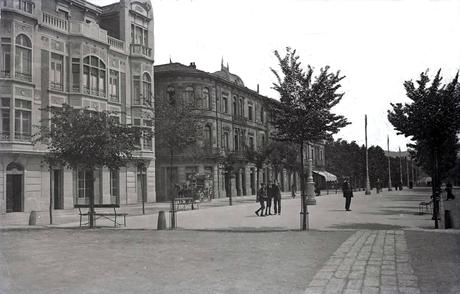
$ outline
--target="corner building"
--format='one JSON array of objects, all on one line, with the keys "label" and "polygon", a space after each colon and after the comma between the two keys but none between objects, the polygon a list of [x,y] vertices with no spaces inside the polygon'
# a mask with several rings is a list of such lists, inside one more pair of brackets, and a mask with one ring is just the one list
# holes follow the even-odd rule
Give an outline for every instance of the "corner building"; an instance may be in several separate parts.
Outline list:
[{"label": "corner building", "polygon": [[[78,203],[87,203],[89,193],[94,193],[96,203],[117,203],[124,204],[155,201],[154,139],[139,142],[140,149],[135,156],[145,163],[144,167],[131,165],[116,171],[109,171],[106,167],[96,171],[71,170],[56,166],[51,169],[42,161],[47,146],[32,143],[33,136],[44,119],[48,119],[48,113],[40,109],[49,106],[59,107],[65,103],[77,108],[88,108],[94,110],[116,111],[120,123],[151,127],[152,122],[145,119],[146,114],[152,113],[152,103],[147,103],[153,96],[153,14],[149,0],[122,0],[118,3],[100,7],[81,0],[1,0],[0,5],[0,158],[0,214],[17,212],[44,211],[48,209],[51,193],[54,209],[67,209]],[[92,175],[96,180],[92,184]]]},{"label": "corner building", "polygon": [[[229,71],[229,67],[221,64],[221,71],[210,73],[197,69],[195,64],[184,65],[177,62],[155,66],[155,87],[156,103],[172,95],[177,99],[193,104],[202,110],[200,114],[204,128],[201,145],[205,150],[206,157],[197,159],[184,153],[175,156],[172,170],[173,184],[184,184],[195,176],[202,176],[210,180],[212,186],[214,198],[226,197],[225,188],[225,177],[222,168],[219,164],[217,155],[227,152],[234,152],[238,158],[230,184],[232,196],[255,195],[257,188],[257,168],[245,159],[245,148],[257,148],[269,143],[271,126],[267,104],[271,99],[245,86],[241,78]],[[167,200],[176,192],[170,191],[169,176],[170,166],[168,154],[160,146],[156,146],[157,158],[156,162],[157,170],[157,194],[159,201]],[[309,146],[305,148],[305,157],[312,156],[315,170],[324,169],[324,145]],[[282,170],[278,175],[278,181],[282,191],[290,191],[293,183],[300,188],[298,173]],[[266,165],[259,172],[259,183],[268,182],[274,179],[274,170],[270,165]]]}]

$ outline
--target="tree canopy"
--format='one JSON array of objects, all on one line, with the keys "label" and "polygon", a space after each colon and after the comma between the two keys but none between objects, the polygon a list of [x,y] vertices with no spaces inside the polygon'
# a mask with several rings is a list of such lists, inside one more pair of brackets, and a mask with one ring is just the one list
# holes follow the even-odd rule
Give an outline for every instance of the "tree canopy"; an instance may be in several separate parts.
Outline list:
[{"label": "tree canopy", "polygon": [[148,128],[144,129],[129,125],[119,123],[115,118],[115,114],[107,111],[94,111],[87,109],[75,109],[69,105],[65,104],[61,107],[49,107],[44,109],[50,113],[50,119],[43,121],[39,132],[36,139],[46,144],[49,152],[45,155],[45,159],[50,165],[59,164],[67,167],[74,168],[93,169],[97,167],[107,167],[113,169],[117,169],[125,165],[133,159],[133,152],[140,148],[137,142],[142,135],[151,136],[151,132]]},{"label": "tree canopy", "polygon": [[[416,161],[426,172],[432,175],[434,179],[438,177],[443,177],[455,164],[456,153],[458,149],[458,141],[457,134],[460,130],[460,88],[458,82],[458,74],[447,84],[442,85],[441,69],[439,70],[431,82],[428,71],[420,74],[420,78],[415,83],[411,80],[404,83],[407,97],[412,101],[409,103],[401,103],[391,104],[392,110],[388,110],[388,119],[392,124],[398,133],[410,138],[413,142],[407,146],[413,148]],[[436,157],[438,169],[435,168],[435,159]]]},{"label": "tree canopy", "polygon": [[299,144],[307,141],[312,142],[319,142],[323,140],[329,139],[342,128],[349,124],[344,116],[333,114],[330,110],[341,101],[344,93],[338,93],[341,86],[340,83],[344,76],[340,76],[340,70],[335,73],[331,73],[328,66],[321,68],[318,76],[314,76],[314,69],[308,65],[306,71],[301,67],[301,63],[295,50],[287,48],[285,57],[281,57],[278,51],[275,51],[275,55],[278,59],[281,71],[280,73],[273,69],[270,70],[276,75],[277,83],[273,83],[273,87],[280,95],[280,103],[274,102],[271,105],[272,123],[275,129],[275,133],[273,135],[276,140],[293,142]]}]

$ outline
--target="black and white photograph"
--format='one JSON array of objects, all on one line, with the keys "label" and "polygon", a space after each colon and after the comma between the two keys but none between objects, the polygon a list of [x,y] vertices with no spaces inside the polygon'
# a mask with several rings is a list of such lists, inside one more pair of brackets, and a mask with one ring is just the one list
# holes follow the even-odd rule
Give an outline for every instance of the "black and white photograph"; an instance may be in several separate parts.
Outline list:
[{"label": "black and white photograph", "polygon": [[0,294],[174,294],[179,293],[204,294],[460,294],[460,0],[17,0],[0,0]]}]

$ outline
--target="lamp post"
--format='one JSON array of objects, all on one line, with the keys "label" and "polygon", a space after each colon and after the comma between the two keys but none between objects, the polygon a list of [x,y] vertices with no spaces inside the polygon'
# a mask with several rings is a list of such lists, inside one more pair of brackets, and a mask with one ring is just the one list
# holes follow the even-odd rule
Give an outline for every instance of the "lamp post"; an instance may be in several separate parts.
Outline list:
[{"label": "lamp post", "polygon": [[313,177],[312,172],[312,158],[308,158],[308,168],[307,185],[306,194],[307,198],[306,201],[306,205],[316,205],[315,193]]},{"label": "lamp post", "polygon": [[402,163],[401,150],[399,146],[399,162],[400,168],[399,166],[400,174],[400,187],[402,187],[403,182],[402,167]]},{"label": "lamp post", "polygon": [[389,137],[387,134],[387,148],[388,154],[387,152],[388,156],[388,191],[392,191],[391,174],[390,158],[389,141]]},{"label": "lamp post", "polygon": [[365,195],[369,195],[371,194],[370,187],[369,175],[368,160],[368,154],[367,135],[367,113],[365,116],[365,151],[366,169],[366,186]]}]

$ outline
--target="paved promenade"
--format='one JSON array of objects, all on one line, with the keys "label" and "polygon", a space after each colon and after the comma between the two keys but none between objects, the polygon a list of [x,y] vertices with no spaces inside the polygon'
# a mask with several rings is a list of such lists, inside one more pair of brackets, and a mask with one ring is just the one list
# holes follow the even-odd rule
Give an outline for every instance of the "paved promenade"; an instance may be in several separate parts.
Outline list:
[{"label": "paved promenade", "polygon": [[418,286],[417,276],[414,275],[414,271],[410,263],[410,258],[403,230],[382,230],[378,231],[358,231],[344,242],[316,274],[304,294],[332,294],[336,293],[353,294],[365,293],[372,294],[394,294],[398,293],[411,294],[419,294],[420,290]]},{"label": "paved promenade", "polygon": [[[324,195],[316,197],[317,205],[308,206],[309,214],[309,228],[316,230],[358,229],[386,229],[390,230],[405,229],[432,229],[434,225],[430,214],[418,215],[418,202],[429,200],[429,191],[425,189],[412,190],[395,191],[376,194],[366,195],[362,192],[356,192],[351,205],[352,211],[348,212],[344,210],[344,199],[341,193]],[[198,210],[181,211],[177,213],[177,225],[180,229],[203,230],[253,231],[268,230],[298,230],[300,226],[300,197],[298,196],[294,199],[285,194],[282,201],[282,214],[263,217],[257,217],[254,212],[260,206],[255,201],[254,197],[239,197],[234,200],[235,206],[228,206],[228,199],[218,199],[204,205]],[[127,229],[157,229],[158,212],[147,215],[131,216],[127,218]],[[79,226],[78,222],[57,225],[61,227],[72,227]],[[97,224],[101,226],[111,226],[110,221],[98,220]],[[169,227],[169,208],[165,204],[161,204],[166,212],[167,220]]]}]

